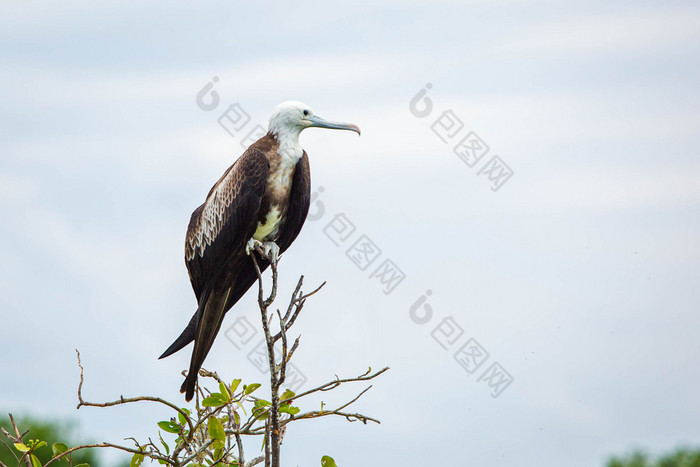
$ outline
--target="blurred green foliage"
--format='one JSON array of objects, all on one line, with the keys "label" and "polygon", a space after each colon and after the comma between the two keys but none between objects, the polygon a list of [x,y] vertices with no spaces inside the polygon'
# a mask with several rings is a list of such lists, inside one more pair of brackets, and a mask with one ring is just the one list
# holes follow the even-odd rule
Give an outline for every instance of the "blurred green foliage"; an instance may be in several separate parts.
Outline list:
[{"label": "blurred green foliage", "polygon": [[[43,465],[53,457],[52,450],[53,443],[58,442],[66,443],[69,447],[86,443],[85,440],[76,440],[74,423],[60,421],[40,419],[35,417],[25,416],[20,416],[14,418],[21,433],[30,430],[25,439],[37,439],[46,441],[46,445],[39,448],[34,453]],[[16,449],[12,445],[4,436],[0,434],[0,439],[5,442],[0,443],[0,461],[9,467],[17,465],[16,455],[21,458],[21,453]],[[95,449],[84,449],[76,452],[73,458],[73,465],[86,463],[92,466],[99,465]],[[14,434],[11,424],[7,416],[0,417],[0,426]],[[57,466],[64,467],[68,464],[63,461]]]},{"label": "blurred green foliage", "polygon": [[653,457],[642,451],[636,451],[624,457],[613,457],[606,462],[606,467],[700,467],[700,448],[679,448],[672,452],[658,457]]}]

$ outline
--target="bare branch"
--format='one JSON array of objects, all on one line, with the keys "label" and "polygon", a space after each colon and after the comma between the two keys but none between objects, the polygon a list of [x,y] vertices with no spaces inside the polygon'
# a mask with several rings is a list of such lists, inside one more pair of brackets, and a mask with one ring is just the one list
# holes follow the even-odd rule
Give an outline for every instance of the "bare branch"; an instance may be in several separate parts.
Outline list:
[{"label": "bare branch", "polygon": [[280,386],[284,383],[286,376],[286,365],[288,361],[288,352],[286,330],[286,325],[278,308],[277,313],[280,323],[280,333],[282,340],[282,356],[279,366],[278,385]]},{"label": "bare branch", "polygon": [[292,311],[296,301],[296,297],[301,293],[301,288],[303,284],[304,276],[302,275],[299,279],[291,298],[286,312],[284,316],[284,321],[287,321]]},{"label": "bare branch", "polygon": [[208,447],[212,444],[213,444],[214,440],[210,440],[204,444],[196,451],[188,457],[182,461],[182,464],[186,465],[193,460],[199,455],[205,452]]},{"label": "bare branch", "polygon": [[315,294],[321,290],[321,288],[325,286],[327,282],[325,280],[324,282],[311,292],[307,294],[303,295],[302,295],[296,300],[299,301],[303,301]]},{"label": "bare branch", "polygon": [[176,405],[168,401],[158,397],[148,396],[142,396],[127,398],[120,396],[119,400],[102,403],[94,403],[85,401],[82,396],[82,388],[84,380],[84,370],[81,362],[79,350],[75,348],[77,356],[78,364],[80,371],[80,380],[78,388],[78,397],[79,403],[76,409],[79,409],[84,406],[97,407],[107,407],[124,404],[145,401],[156,402],[171,408],[182,415],[185,419],[191,432],[194,431],[194,427],[187,413]]},{"label": "bare branch", "polygon": [[[13,430],[14,428],[15,436],[9,434],[3,427],[2,432],[14,443],[24,443],[23,438],[29,431],[29,429],[22,433],[20,433],[19,429],[11,413],[8,414]],[[32,467],[31,460],[28,452],[24,452],[18,460],[18,465],[22,464],[22,462],[26,463],[27,467]],[[14,458],[17,458],[16,454]]]},{"label": "bare branch", "polygon": [[373,379],[389,370],[389,366],[382,369],[370,375],[371,368],[365,373],[357,377],[351,378],[339,379],[336,375],[336,380],[325,383],[315,388],[296,395],[293,399],[298,399],[317,392],[323,392],[331,390],[342,384],[350,382],[366,381]]},{"label": "bare branch", "polygon": [[[14,457],[15,459],[16,460],[20,460],[19,459],[12,449],[5,441],[1,440],[0,441],[2,443]],[[2,428],[2,432],[9,438],[9,435],[5,429],[1,427],[0,428]]]},{"label": "bare branch", "polygon": [[287,356],[286,361],[288,362],[290,361],[300,342],[300,337],[302,336],[298,336],[295,341],[292,347]]},{"label": "bare branch", "polygon": [[248,462],[244,464],[244,467],[252,467],[265,461],[265,457],[263,456],[259,456]]}]

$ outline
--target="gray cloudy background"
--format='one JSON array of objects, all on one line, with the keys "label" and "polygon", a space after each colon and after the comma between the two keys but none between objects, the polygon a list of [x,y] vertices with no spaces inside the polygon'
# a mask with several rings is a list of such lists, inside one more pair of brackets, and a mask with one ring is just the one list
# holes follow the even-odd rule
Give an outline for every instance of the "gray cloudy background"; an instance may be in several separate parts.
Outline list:
[{"label": "gray cloudy background", "polygon": [[[355,407],[382,420],[378,427],[332,419],[295,424],[285,438],[286,465],[319,465],[322,454],[331,454],[340,465],[597,466],[609,455],[642,446],[657,452],[700,441],[699,241],[700,173],[700,5],[696,2],[447,2],[272,2],[256,4],[69,0],[60,2],[6,1],[0,5],[0,304],[2,315],[0,409],[78,419],[81,432],[96,441],[152,436],[168,411],[149,406],[75,410],[78,375],[73,348],[79,347],[86,370],[85,397],[99,402],[123,395],[154,394],[179,402],[180,371],[188,365],[190,348],[162,362],[155,359],[185,325],[196,307],[183,262],[183,239],[189,216],[219,176],[242,153],[242,134],[232,138],[216,121],[228,105],[239,102],[254,123],[265,123],[276,103],[300,99],[324,117],[358,123],[364,134],[307,129],[300,141],[310,155],[318,221],[309,221],[281,264],[282,297],[287,297],[301,273],[310,287],[327,279],[328,287],[309,302],[295,329],[304,336],[295,360],[311,386],[337,374],[347,376],[386,365],[392,368]],[[489,145],[490,153],[474,168],[467,167],[430,128],[441,112],[450,110]],[[266,378],[222,333],[205,365],[227,377],[263,382]],[[452,357],[467,338],[475,338],[491,355],[483,367],[470,376]],[[364,233],[383,251],[376,264],[361,272],[344,253]],[[405,279],[387,296],[371,270],[388,257],[405,273]],[[496,193],[479,169],[495,154],[515,173]],[[340,212],[358,228],[340,248],[324,236],[324,227]],[[496,361],[515,379],[496,399],[479,375]],[[444,350],[430,333],[448,316],[465,331],[452,347]],[[409,111],[409,100],[429,82],[434,113],[420,120]],[[197,107],[194,97],[216,75],[220,106],[209,113]],[[433,318],[423,326],[411,320],[409,309],[429,288]],[[247,296],[225,320],[224,330],[242,315],[257,324],[253,297]],[[324,394],[326,404],[343,402],[352,392]]]}]

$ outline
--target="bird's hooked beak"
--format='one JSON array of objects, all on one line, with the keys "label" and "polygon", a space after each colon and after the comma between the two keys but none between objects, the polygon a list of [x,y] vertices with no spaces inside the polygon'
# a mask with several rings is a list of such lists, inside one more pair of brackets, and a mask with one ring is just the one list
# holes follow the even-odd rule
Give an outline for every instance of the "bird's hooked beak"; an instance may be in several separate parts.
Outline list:
[{"label": "bird's hooked beak", "polygon": [[347,130],[356,132],[359,136],[361,133],[359,127],[353,124],[348,123],[336,122],[328,121],[322,118],[315,115],[307,116],[307,121],[311,122],[310,127],[315,127],[332,129]]}]

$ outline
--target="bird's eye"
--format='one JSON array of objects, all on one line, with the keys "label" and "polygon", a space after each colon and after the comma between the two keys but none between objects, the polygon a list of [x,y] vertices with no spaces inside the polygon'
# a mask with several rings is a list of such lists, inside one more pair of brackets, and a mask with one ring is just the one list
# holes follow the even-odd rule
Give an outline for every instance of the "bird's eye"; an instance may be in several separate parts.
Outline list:
[{"label": "bird's eye", "polygon": [[308,116],[309,114],[309,110],[305,110],[307,109],[303,110],[303,112],[304,116]]}]

